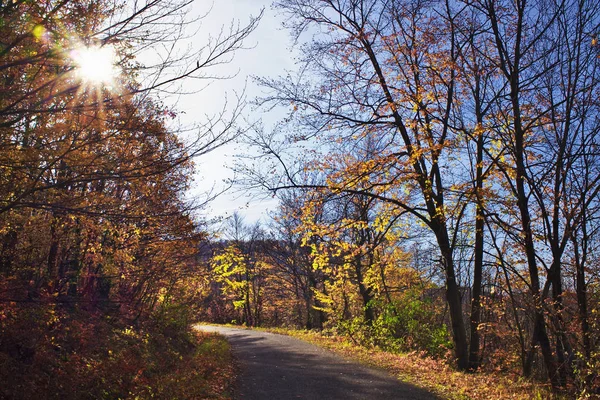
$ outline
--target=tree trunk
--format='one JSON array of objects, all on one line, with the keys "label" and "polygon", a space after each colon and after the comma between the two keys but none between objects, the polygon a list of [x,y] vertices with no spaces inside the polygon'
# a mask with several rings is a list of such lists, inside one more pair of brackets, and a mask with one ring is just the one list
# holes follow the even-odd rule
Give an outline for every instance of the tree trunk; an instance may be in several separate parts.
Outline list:
[{"label": "tree trunk", "polygon": [[47,272],[50,279],[54,277],[58,274],[57,268],[58,246],[59,246],[58,239],[56,233],[56,229],[57,221],[56,217],[52,217],[52,221],[50,227],[50,246],[47,261]]},{"label": "tree trunk", "polygon": [[469,367],[469,352],[465,324],[463,318],[462,301],[459,287],[456,278],[452,252],[449,237],[445,225],[438,224],[432,225],[434,229],[441,252],[442,260],[446,276],[446,299],[449,307],[455,352],[457,363],[459,370],[467,370]]},{"label": "tree trunk", "polygon": [[359,257],[355,257],[355,270],[360,294],[363,302],[365,322],[370,326],[374,320],[374,312],[372,306],[373,295],[371,288],[365,285],[362,270],[362,257],[358,256]]},{"label": "tree trunk", "polygon": [[485,219],[482,194],[483,182],[483,157],[484,137],[481,133],[477,139],[476,174],[476,200],[475,233],[474,264],[471,305],[470,324],[469,369],[474,371],[479,368],[480,360],[479,349],[480,351],[480,343],[479,326],[481,319],[481,298],[483,267],[484,241],[484,231]]},{"label": "tree trunk", "polygon": [[318,307],[319,305],[314,297],[314,293],[313,290],[317,288],[317,281],[313,271],[309,271],[308,282],[308,290],[305,296],[305,301],[307,313],[307,318],[306,329],[315,329],[322,330],[323,326],[323,315],[322,311],[314,309],[313,305]]}]

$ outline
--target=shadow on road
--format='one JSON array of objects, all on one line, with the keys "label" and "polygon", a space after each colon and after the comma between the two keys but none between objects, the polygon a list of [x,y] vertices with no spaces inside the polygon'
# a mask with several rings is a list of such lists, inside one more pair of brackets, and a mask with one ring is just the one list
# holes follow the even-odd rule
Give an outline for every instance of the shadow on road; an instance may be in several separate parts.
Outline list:
[{"label": "shadow on road", "polygon": [[225,335],[231,344],[235,355],[240,362],[241,370],[236,398],[241,400],[318,399],[330,400],[337,399],[385,400],[392,399],[437,399],[434,395],[424,390],[400,381],[386,372],[370,368],[342,358],[318,347],[290,337],[262,332],[218,327],[213,330]]}]

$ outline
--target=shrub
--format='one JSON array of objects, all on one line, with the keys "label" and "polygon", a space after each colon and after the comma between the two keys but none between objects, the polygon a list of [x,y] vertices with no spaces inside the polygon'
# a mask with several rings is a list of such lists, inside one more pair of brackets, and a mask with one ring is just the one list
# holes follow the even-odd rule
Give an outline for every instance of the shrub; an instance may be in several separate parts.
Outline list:
[{"label": "shrub", "polygon": [[185,323],[188,317],[184,308],[171,307],[140,323],[132,324],[109,315],[78,310],[69,310],[51,305],[31,305],[14,307],[14,312],[3,311],[0,325],[0,399],[28,399],[37,398],[69,400],[86,398],[103,399],[167,398],[171,399],[230,398],[227,388],[233,372],[228,346],[223,338],[191,331]]},{"label": "shrub", "polygon": [[337,327],[340,333],[351,338],[354,343],[369,346],[377,346],[384,350],[393,352],[408,351],[424,351],[428,354],[435,357],[441,357],[453,346],[447,326],[441,322],[436,322],[440,319],[432,301],[427,299],[421,299],[417,292],[406,291],[401,297],[396,299],[391,303],[372,302],[371,306],[378,311],[376,318],[370,326],[363,317],[357,317],[344,321],[338,322]]}]

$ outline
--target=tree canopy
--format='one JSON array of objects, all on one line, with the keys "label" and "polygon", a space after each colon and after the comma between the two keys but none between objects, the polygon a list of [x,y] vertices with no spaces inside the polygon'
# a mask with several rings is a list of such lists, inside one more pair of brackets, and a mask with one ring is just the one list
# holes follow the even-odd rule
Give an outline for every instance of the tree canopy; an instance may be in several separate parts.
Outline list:
[{"label": "tree canopy", "polygon": [[[499,1],[460,2],[373,0],[358,1],[280,0],[276,6],[289,18],[286,23],[301,53],[299,75],[260,80],[267,93],[259,102],[265,107],[288,107],[288,117],[271,131],[259,131],[248,140],[264,155],[259,167],[246,170],[246,184],[279,193],[291,189],[307,200],[299,203],[305,226],[319,227],[308,234],[305,245],[313,240],[331,245],[342,237],[346,253],[311,245],[318,267],[330,272],[337,258],[351,257],[358,267],[353,278],[363,298],[369,299],[376,285],[361,290],[361,271],[373,264],[364,251],[351,250],[372,242],[385,253],[398,245],[376,240],[379,232],[403,231],[401,247],[431,244],[430,269],[441,272],[433,281],[444,288],[455,359],[460,369],[473,370],[489,361],[486,327],[497,323],[488,301],[503,299],[505,323],[513,335],[524,376],[545,375],[556,389],[573,379],[580,363],[594,364],[597,356],[596,319],[589,307],[597,308],[598,270],[595,261],[595,225],[599,189],[597,167],[599,54],[597,36],[600,15],[597,2]],[[365,319],[369,320],[370,301],[364,301]],[[596,377],[589,369],[584,381],[590,384]],[[359,204],[367,205],[361,213]]]}]

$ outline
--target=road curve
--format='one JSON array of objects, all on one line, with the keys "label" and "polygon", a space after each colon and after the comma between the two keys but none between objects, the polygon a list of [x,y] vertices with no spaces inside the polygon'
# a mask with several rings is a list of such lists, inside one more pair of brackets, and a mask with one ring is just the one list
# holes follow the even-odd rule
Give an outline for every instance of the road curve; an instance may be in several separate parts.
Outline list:
[{"label": "road curve", "polygon": [[353,361],[348,360],[322,348],[288,336],[258,331],[206,325],[195,325],[196,329],[212,332],[217,332],[225,336],[231,344],[233,353],[242,368],[236,387],[235,399],[244,400],[281,400],[294,399],[317,400],[422,400],[439,399],[436,396],[424,390],[402,382],[387,372],[367,367]]}]

